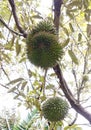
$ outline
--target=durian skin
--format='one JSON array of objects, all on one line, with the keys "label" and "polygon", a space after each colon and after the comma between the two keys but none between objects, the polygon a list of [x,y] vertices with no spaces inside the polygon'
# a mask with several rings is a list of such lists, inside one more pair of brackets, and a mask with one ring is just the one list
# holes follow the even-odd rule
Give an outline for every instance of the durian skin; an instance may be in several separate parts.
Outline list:
[{"label": "durian skin", "polygon": [[54,97],[47,99],[42,105],[42,113],[45,119],[49,120],[47,121],[56,122],[64,119],[68,112],[69,106],[67,102],[61,98],[59,97]]},{"label": "durian skin", "polygon": [[51,67],[53,67],[57,62],[60,58],[62,58],[63,51],[61,46],[58,42],[56,35],[52,34],[48,33],[50,32],[40,31],[42,32],[38,32],[34,35],[29,34],[27,38],[27,54],[28,58],[31,62],[32,63],[37,66],[45,69]]},{"label": "durian skin", "polygon": [[31,32],[31,36],[33,36],[38,33],[42,31],[43,33],[43,31],[48,32],[55,35],[57,34],[56,29],[50,20],[45,20],[40,22],[34,27],[33,28]]}]

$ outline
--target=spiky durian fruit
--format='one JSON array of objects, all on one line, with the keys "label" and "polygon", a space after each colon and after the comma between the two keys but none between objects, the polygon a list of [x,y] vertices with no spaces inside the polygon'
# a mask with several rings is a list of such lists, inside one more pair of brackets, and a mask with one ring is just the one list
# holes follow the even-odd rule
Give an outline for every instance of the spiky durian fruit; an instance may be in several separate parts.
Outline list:
[{"label": "spiky durian fruit", "polygon": [[43,32],[39,32],[35,34],[35,35],[31,37],[31,33],[27,38],[27,52],[28,58],[31,62],[32,63],[37,66],[41,67],[45,69],[51,67],[52,67],[56,64],[60,57],[61,59],[62,57],[63,51],[60,44],[59,44],[56,36],[47,32],[41,31]]},{"label": "spiky durian fruit", "polygon": [[40,22],[31,30],[31,36],[32,36],[41,31],[43,31],[48,32],[52,34],[56,34],[56,30],[54,26],[50,20],[44,20]]},{"label": "spiky durian fruit", "polygon": [[45,119],[49,120],[47,121],[56,122],[64,119],[68,112],[69,107],[67,102],[61,98],[59,97],[53,97],[51,98],[50,98],[45,101],[44,102],[42,105],[42,113]]},{"label": "spiky durian fruit", "polygon": [[62,58],[63,51],[61,46],[58,42],[55,28],[51,22],[49,21],[43,20],[45,21],[40,22],[37,26],[35,26],[29,34],[27,38],[27,52],[28,58],[31,62],[32,63],[35,65],[43,68],[46,69],[50,67],[53,67],[57,62],[60,58]]}]

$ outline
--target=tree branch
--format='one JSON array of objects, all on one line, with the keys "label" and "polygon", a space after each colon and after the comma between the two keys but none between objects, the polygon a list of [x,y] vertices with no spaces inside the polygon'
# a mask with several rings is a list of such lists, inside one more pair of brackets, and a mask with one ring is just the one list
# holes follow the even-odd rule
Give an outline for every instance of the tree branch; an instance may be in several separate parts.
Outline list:
[{"label": "tree branch", "polygon": [[0,22],[11,32],[17,35],[22,36],[23,36],[23,35],[15,31],[10,28],[9,27],[4,21],[2,18],[0,18]]},{"label": "tree branch", "polygon": [[[76,99],[75,99],[66,82],[64,78],[61,70],[58,64],[52,68],[54,69],[54,70],[58,78],[60,83],[60,87],[64,93],[69,102],[74,109],[80,114],[84,117],[91,123],[91,114],[86,111],[80,104],[79,105]],[[54,0],[54,23],[56,27],[58,33],[59,29],[60,15],[60,9],[62,5],[62,0]]]},{"label": "tree branch", "polygon": [[54,0],[54,24],[55,22],[57,33],[59,31],[59,27],[60,17],[60,9],[63,2],[63,0]]},{"label": "tree branch", "polygon": [[76,99],[75,99],[68,86],[64,78],[63,77],[62,71],[61,70],[58,64],[54,67],[53,68],[58,78],[60,83],[60,87],[64,93],[66,97],[70,103],[73,108],[80,114],[84,117],[91,123],[91,114],[86,111],[80,104],[79,105]]},{"label": "tree branch", "polygon": [[21,33],[22,33],[25,38],[27,37],[27,33],[23,30],[19,22],[16,12],[16,7],[14,1],[15,0],[8,0],[12,9],[13,16],[17,27],[20,32]]}]

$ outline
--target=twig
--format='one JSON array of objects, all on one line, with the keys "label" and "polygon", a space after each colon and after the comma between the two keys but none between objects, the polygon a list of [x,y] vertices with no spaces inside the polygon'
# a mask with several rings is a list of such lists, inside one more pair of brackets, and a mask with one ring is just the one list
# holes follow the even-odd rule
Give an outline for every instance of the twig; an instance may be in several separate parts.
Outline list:
[{"label": "twig", "polygon": [[29,75],[29,70],[27,66],[27,63],[25,61],[25,65],[27,72],[29,80],[30,83],[33,90],[36,89],[34,88]]},{"label": "twig", "polygon": [[6,123],[8,130],[11,130],[8,118],[7,119],[7,114],[5,119],[6,121]]},{"label": "twig", "polygon": [[[84,57],[84,61],[83,72],[82,71],[83,75],[86,73],[87,63],[87,57],[89,46],[88,49],[87,49]],[[84,83],[84,79],[82,79],[81,84],[79,90],[80,93],[81,91],[82,89],[83,91],[84,85],[83,87]]]},{"label": "twig", "polygon": [[1,64],[1,68],[8,80],[10,81],[10,79],[8,75],[2,65]]},{"label": "twig", "polygon": [[45,85],[46,81],[47,69],[45,71],[44,77],[43,88],[42,86],[43,90],[43,95],[45,95],[45,88],[46,86]]},{"label": "twig", "polygon": [[0,87],[1,86],[5,88],[8,89],[10,88],[0,83]]},{"label": "twig", "polygon": [[79,125],[77,126],[82,125],[86,126],[91,127],[91,125],[84,123],[85,124],[78,123],[80,124],[77,123],[76,125]]},{"label": "twig", "polygon": [[76,113],[74,120],[68,125],[71,126],[76,122],[76,121],[78,117],[78,113]]},{"label": "twig", "polygon": [[75,81],[77,89],[78,87],[77,78],[76,73],[74,69],[72,69],[72,71]]},{"label": "twig", "polygon": [[82,33],[84,37],[87,41],[88,43],[88,39],[83,32],[80,27],[76,20],[76,18],[74,18],[76,24],[81,33]]},{"label": "twig", "polygon": [[75,80],[77,91],[77,100],[78,104],[80,101],[80,97],[81,91],[79,91],[79,89],[77,81],[77,77],[76,73],[74,69],[72,69],[72,72]]},{"label": "twig", "polygon": [[17,27],[20,32],[21,33],[22,33],[25,38],[27,37],[27,33],[23,30],[18,19],[16,12],[16,8],[14,0],[8,0],[12,9],[13,16]]},{"label": "twig", "polygon": [[[9,86],[8,88],[7,86],[0,83],[0,87],[1,86],[9,90]],[[16,92],[12,92],[17,95],[19,94]],[[19,98],[16,98],[21,101],[23,101]]]},{"label": "twig", "polygon": [[22,36],[24,35],[22,34],[21,34],[15,31],[10,28],[9,27],[1,17],[0,18],[0,22],[11,32],[17,35]]}]

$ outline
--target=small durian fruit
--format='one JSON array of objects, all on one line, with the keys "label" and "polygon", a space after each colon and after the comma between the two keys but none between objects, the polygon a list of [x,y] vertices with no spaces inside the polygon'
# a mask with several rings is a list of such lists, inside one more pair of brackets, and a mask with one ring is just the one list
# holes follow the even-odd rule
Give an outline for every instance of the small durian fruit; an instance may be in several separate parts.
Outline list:
[{"label": "small durian fruit", "polygon": [[40,31],[44,32],[42,31],[48,32],[52,34],[57,34],[56,31],[56,29],[53,24],[50,20],[44,20],[40,22],[35,26],[33,28],[31,31],[31,36],[35,35],[35,34],[40,32]]},{"label": "small durian fruit", "polygon": [[28,35],[27,40],[27,54],[28,58],[31,62],[32,63],[37,66],[42,68],[46,69],[50,67],[52,67],[56,64],[58,60],[62,58],[63,52],[63,50],[61,46],[58,42],[56,35],[52,34],[49,33],[49,32],[41,31],[43,32],[39,32],[32,36],[31,34]]},{"label": "small durian fruit", "polygon": [[48,121],[55,122],[56,122],[64,119],[68,112],[69,106],[67,102],[61,98],[59,97],[54,97],[50,98],[45,101],[44,102],[42,105],[41,111],[42,109],[42,114],[46,120],[47,119]]}]

